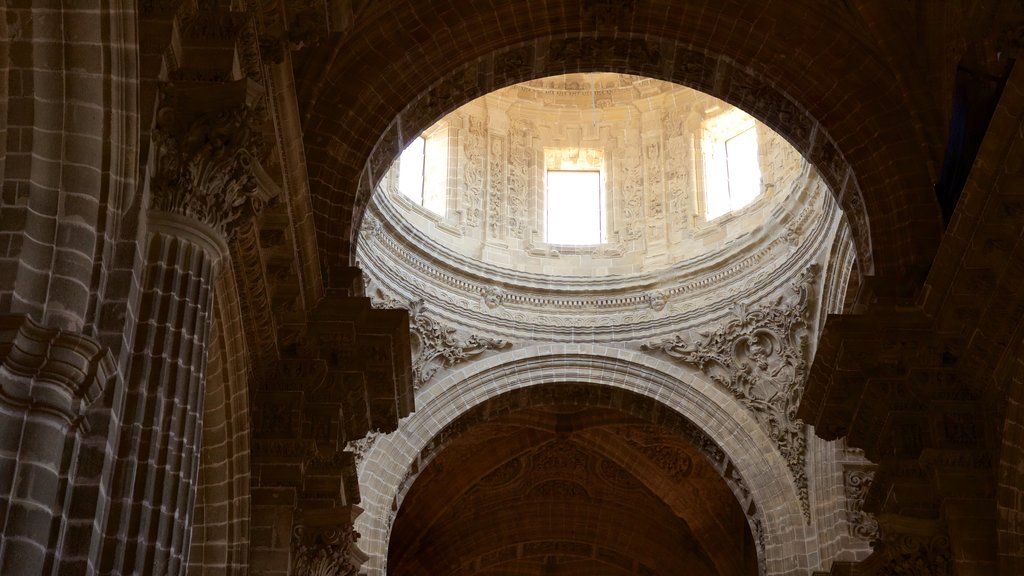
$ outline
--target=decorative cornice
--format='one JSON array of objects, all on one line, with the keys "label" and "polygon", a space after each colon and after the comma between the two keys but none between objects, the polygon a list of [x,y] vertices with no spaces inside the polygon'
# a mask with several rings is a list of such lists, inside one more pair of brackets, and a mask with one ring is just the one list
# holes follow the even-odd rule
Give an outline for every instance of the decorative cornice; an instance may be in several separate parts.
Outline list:
[{"label": "decorative cornice", "polygon": [[158,113],[158,123],[153,133],[154,147],[154,163],[149,184],[151,210],[175,214],[197,220],[219,232],[228,240],[234,236],[239,225],[259,212],[267,201],[259,191],[256,172],[258,154],[263,145],[262,112],[250,104],[230,105],[217,110],[190,115],[184,113],[175,106],[175,96],[165,97],[164,106]]},{"label": "decorative cornice", "polygon": [[[834,202],[827,201],[823,182],[810,172],[801,191],[792,193],[819,208],[804,207],[789,224],[801,229],[802,241],[794,249],[781,235],[742,247],[724,259],[709,255],[660,272],[595,278],[552,276],[519,272],[480,262],[447,250],[404,221],[388,202],[373,202],[362,225],[358,259],[367,276],[403,301],[421,298],[444,305],[436,311],[438,317],[470,331],[482,330],[519,338],[524,335],[543,340],[578,339],[582,336],[595,341],[620,340],[624,331],[633,339],[653,338],[684,326],[695,326],[728,315],[730,303],[740,299],[757,301],[786,283],[793,273],[818,259],[831,240],[841,217]],[[490,287],[501,287],[500,305],[490,306],[498,301],[481,298]],[[660,308],[662,300],[653,293],[662,293],[666,305]]]},{"label": "decorative cornice", "polygon": [[725,389],[751,411],[788,463],[800,496],[805,519],[810,520],[810,508],[806,467],[806,426],[795,416],[808,368],[811,296],[818,277],[819,266],[813,265],[802,273],[793,286],[795,301],[786,303],[781,296],[773,302],[749,310],[743,305],[736,305],[733,319],[713,331],[700,333],[701,340],[690,341],[681,334],[640,346],[643,350],[661,352],[706,374],[711,380]]},{"label": "decorative cornice", "polygon": [[510,341],[477,335],[471,335],[465,338],[458,337],[456,329],[429,316],[425,312],[424,302],[420,300],[409,304],[412,333],[418,341],[414,346],[419,349],[412,366],[414,390],[426,385],[440,368],[449,368],[480,355],[486,351],[505,348],[512,345]]},{"label": "decorative cornice", "polygon": [[109,350],[85,335],[44,327],[27,316],[0,316],[0,377],[0,393],[0,401],[16,406],[52,414],[68,422],[73,422],[82,416],[94,400],[102,394],[107,384],[116,376],[116,366]]}]

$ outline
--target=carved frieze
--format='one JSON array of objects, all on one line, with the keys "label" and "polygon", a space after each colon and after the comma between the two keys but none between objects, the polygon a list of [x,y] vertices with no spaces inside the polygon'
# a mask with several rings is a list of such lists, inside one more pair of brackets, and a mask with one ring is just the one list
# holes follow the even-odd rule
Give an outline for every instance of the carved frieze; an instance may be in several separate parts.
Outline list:
[{"label": "carved frieze", "polygon": [[197,220],[220,232],[227,239],[233,238],[240,226],[260,212],[267,200],[259,191],[255,169],[263,138],[261,128],[262,116],[256,108],[248,104],[228,107],[182,119],[179,110],[175,110],[172,98],[164,103],[169,105],[158,111],[158,123],[153,133],[155,163],[149,184],[151,209],[176,214]]},{"label": "carved frieze", "polygon": [[741,305],[736,307],[733,319],[714,331],[702,332],[700,340],[689,340],[680,333],[663,340],[642,345],[642,349],[661,352],[701,371],[747,407],[769,436],[787,462],[800,495],[805,517],[809,519],[809,500],[806,467],[806,426],[795,416],[808,369],[808,351],[810,296],[818,275],[818,265],[813,265],[801,275],[793,287],[796,296],[788,302],[781,298],[771,303],[749,309]]},{"label": "carved frieze", "polygon": [[417,341],[417,349],[412,369],[414,389],[418,389],[430,381],[439,369],[452,367],[479,355],[488,350],[496,350],[510,346],[511,342],[479,335],[473,335],[463,338],[458,335],[456,329],[433,318],[424,312],[424,302],[420,300],[410,304],[410,316],[412,333]]}]

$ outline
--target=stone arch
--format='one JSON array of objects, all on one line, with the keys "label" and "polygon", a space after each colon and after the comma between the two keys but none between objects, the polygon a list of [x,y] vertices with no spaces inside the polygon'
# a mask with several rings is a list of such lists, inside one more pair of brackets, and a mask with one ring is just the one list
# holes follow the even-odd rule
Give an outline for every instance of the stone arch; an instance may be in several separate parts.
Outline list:
[{"label": "stone arch", "polygon": [[407,419],[397,432],[373,443],[359,469],[363,514],[356,520],[356,529],[362,536],[360,546],[371,557],[365,567],[370,575],[383,574],[391,520],[411,479],[420,468],[421,459],[439,439],[439,435],[462,414],[502,394],[546,384],[576,383],[630,392],[646,399],[689,422],[719,448],[749,490],[749,499],[763,524],[764,547],[762,563],[767,574],[781,574],[813,568],[811,553],[803,548],[808,527],[804,522],[797,493],[784,460],[776,451],[763,449],[772,443],[740,403],[696,373],[640,353],[594,345],[537,345],[492,356],[451,374],[420,391],[417,402],[420,408]]},{"label": "stone arch", "polygon": [[[367,201],[379,177],[408,141],[445,113],[478,96],[518,81],[567,72],[608,71],[645,75],[694,87],[742,107],[787,138],[820,169],[849,217],[856,236],[863,273],[887,273],[919,268],[933,253],[941,230],[940,217],[930,188],[938,144],[928,141],[895,76],[891,83],[878,80],[893,75],[878,54],[848,50],[863,32],[840,18],[828,30],[829,41],[801,29],[807,12],[822,9],[797,2],[745,8],[713,2],[678,3],[664,2],[622,3],[623,8],[581,8],[579,3],[548,2],[531,9],[528,15],[514,13],[515,8],[479,10],[471,6],[453,7],[454,23],[410,5],[390,7],[381,37],[367,40],[384,70],[373,79],[353,79],[351,56],[329,62],[305,84],[308,158],[321,255],[330,281],[332,267],[346,263]],[[415,22],[419,32],[435,24],[447,32],[440,38],[417,43],[415,30],[402,30],[404,22]],[[772,23],[743,29],[741,33],[716,27],[716,23],[743,11],[740,21]],[[826,60],[831,68],[857,72],[836,77],[808,74]],[[911,135],[875,147],[864,145],[883,133]],[[623,10],[609,29],[597,12]],[[900,219],[897,214],[912,207],[920,219]],[[384,16],[369,9],[362,17],[368,21]],[[872,77],[872,90],[855,80]]]}]

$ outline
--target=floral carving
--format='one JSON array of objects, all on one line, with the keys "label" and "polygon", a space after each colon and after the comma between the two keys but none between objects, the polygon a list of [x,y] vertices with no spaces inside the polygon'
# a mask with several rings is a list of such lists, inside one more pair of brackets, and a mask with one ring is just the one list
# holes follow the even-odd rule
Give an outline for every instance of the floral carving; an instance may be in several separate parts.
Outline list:
[{"label": "floral carving", "polygon": [[465,206],[464,210],[466,226],[475,227],[479,225],[481,212],[480,207],[487,167],[485,157],[483,153],[486,135],[483,121],[475,116],[470,116],[464,147],[465,156],[464,175],[465,190],[464,192]]},{"label": "floral carving", "polygon": [[734,318],[716,330],[702,333],[700,341],[688,341],[680,333],[658,342],[644,344],[641,349],[662,352],[703,372],[714,382],[727,390],[748,408],[768,434],[788,463],[800,496],[805,518],[809,519],[809,500],[806,467],[806,426],[795,416],[808,369],[808,355],[809,295],[818,275],[818,265],[813,265],[803,273],[794,286],[796,301],[787,304],[780,298],[771,303],[751,309],[741,305],[736,307]]},{"label": "floral carving", "polygon": [[228,239],[232,238],[241,224],[257,214],[266,203],[259,193],[255,172],[258,150],[262,146],[261,115],[255,108],[245,105],[201,115],[183,127],[176,124],[174,108],[163,108],[153,136],[156,152],[156,167],[150,182],[151,208],[196,219],[219,231]]},{"label": "floral carving", "polygon": [[509,341],[477,335],[472,335],[460,339],[455,328],[445,324],[425,314],[423,300],[410,303],[410,312],[411,328],[414,336],[418,341],[418,350],[412,367],[414,388],[417,389],[429,382],[439,368],[449,368],[479,355],[488,350],[502,349],[511,345]]},{"label": "floral carving", "polygon": [[872,515],[863,510],[864,501],[871,486],[874,475],[872,471],[860,469],[845,470],[844,483],[847,506],[847,518],[853,535],[864,540],[873,541],[879,538],[879,525]]},{"label": "floral carving", "polygon": [[354,544],[359,536],[350,523],[325,529],[313,531],[302,525],[297,526],[293,532],[294,565],[291,574],[298,576],[355,576],[366,557]]}]

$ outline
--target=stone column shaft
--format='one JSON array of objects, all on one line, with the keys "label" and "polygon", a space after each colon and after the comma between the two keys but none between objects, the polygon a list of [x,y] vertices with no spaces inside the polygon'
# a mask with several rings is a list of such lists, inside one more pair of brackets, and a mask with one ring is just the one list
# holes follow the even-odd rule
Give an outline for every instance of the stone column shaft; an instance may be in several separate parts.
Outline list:
[{"label": "stone column shaft", "polygon": [[128,530],[108,533],[106,548],[116,548],[119,553],[105,556],[101,570],[125,573],[178,573],[184,566],[198,466],[207,349],[213,301],[213,287],[220,259],[227,251],[217,232],[175,215],[158,213],[150,218],[144,285],[140,303],[137,334],[133,348],[128,391],[123,419],[128,426],[121,440],[115,485],[125,488],[112,503],[113,525]]},{"label": "stone column shaft", "polygon": [[0,573],[31,575],[51,572],[55,561],[56,541],[62,531],[64,496],[68,488],[68,467],[85,410],[101,393],[116,371],[109,351],[83,335],[41,327],[27,317],[0,316],[0,486],[9,487],[0,496],[0,528],[4,537],[0,542]]},{"label": "stone column shaft", "polygon": [[165,105],[158,113],[148,178],[149,203],[145,258],[122,417],[117,460],[112,483],[111,508],[100,549],[100,574],[182,574],[186,571],[198,474],[206,368],[216,280],[221,262],[228,257],[228,240],[261,206],[254,170],[255,152],[262,141],[260,113],[249,102],[257,92],[246,80],[233,83],[178,87],[163,95]]}]

